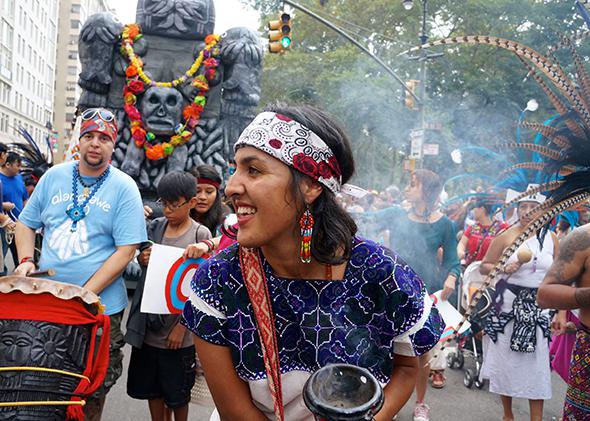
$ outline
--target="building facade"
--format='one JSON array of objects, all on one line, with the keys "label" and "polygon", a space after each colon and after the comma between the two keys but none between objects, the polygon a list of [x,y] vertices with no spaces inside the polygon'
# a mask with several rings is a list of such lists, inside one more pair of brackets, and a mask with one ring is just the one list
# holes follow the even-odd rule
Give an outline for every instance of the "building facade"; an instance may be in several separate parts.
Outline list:
[{"label": "building facade", "polygon": [[24,127],[36,140],[41,140],[50,133],[53,115],[57,28],[59,0],[0,0],[0,142],[7,143],[23,140],[18,133],[19,127]]},{"label": "building facade", "polygon": [[78,76],[81,70],[81,66],[78,55],[78,40],[81,28],[89,16],[100,12],[111,11],[106,0],[60,0],[56,66],[55,79],[55,110],[53,120],[53,126],[57,132],[58,142],[58,147],[55,158],[58,163],[62,160],[65,148],[69,144],[72,134],[75,118],[76,106],[82,89],[77,84]]}]

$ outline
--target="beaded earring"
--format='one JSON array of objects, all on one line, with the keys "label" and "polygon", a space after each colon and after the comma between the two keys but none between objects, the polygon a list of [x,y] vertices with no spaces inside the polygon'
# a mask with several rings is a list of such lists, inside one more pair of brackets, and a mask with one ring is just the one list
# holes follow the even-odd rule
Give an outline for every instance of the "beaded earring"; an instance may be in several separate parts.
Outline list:
[{"label": "beaded earring", "polygon": [[303,263],[311,263],[311,242],[313,231],[314,221],[313,216],[308,206],[299,221],[302,239],[301,242],[300,254],[300,258]]}]

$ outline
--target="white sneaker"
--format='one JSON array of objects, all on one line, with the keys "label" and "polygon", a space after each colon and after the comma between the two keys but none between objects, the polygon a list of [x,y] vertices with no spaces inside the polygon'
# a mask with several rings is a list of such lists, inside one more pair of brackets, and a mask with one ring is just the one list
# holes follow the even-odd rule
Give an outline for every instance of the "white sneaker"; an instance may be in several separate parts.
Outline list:
[{"label": "white sneaker", "polygon": [[429,414],[429,406],[424,403],[416,403],[416,405],[414,411],[414,416],[413,420],[416,421],[430,421]]}]

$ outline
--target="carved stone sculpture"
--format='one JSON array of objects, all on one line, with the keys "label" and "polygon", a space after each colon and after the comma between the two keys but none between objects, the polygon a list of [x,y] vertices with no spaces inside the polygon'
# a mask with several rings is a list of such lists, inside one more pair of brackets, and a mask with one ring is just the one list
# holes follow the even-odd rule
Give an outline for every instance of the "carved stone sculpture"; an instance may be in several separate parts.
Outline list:
[{"label": "carved stone sculpture", "polygon": [[[188,142],[175,147],[172,154],[162,159],[148,159],[143,148],[137,146],[132,137],[130,120],[124,109],[123,90],[127,82],[125,74],[129,61],[121,52],[121,32],[124,26],[111,15],[103,13],[91,16],[82,29],[79,44],[82,67],[79,82],[83,92],[78,105],[80,109],[101,106],[114,110],[120,128],[112,163],[133,177],[146,198],[151,197],[161,177],[170,170],[186,170],[204,163],[214,165],[220,170],[224,170],[237,137],[254,116],[260,97],[262,47],[256,33],[246,28],[232,28],[222,35],[219,44],[219,64],[214,78],[209,80],[205,106]],[[205,38],[213,32],[215,17],[213,0],[139,0],[137,8],[137,22],[141,29],[142,38],[133,41],[133,52],[143,63],[143,71],[152,81],[170,82],[185,74],[205,47]],[[156,137],[150,144],[165,144],[180,126],[185,123],[182,110],[194,99],[198,88],[187,82],[174,86],[149,86],[137,96],[137,108],[140,112],[143,127]],[[201,68],[196,74],[204,74],[205,69]]]}]

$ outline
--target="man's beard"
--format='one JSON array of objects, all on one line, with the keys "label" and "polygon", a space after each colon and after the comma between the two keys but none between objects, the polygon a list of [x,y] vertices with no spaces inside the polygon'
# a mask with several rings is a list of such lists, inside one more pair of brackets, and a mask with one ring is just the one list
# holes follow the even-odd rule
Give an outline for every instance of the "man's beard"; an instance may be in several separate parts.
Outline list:
[{"label": "man's beard", "polygon": [[93,163],[89,162],[88,153],[87,151],[87,153],[82,155],[82,159],[84,160],[85,165],[91,168],[99,168],[103,166],[104,166],[105,162],[106,161],[104,157],[101,156],[101,157],[97,162]]}]

